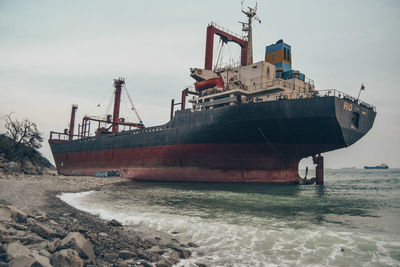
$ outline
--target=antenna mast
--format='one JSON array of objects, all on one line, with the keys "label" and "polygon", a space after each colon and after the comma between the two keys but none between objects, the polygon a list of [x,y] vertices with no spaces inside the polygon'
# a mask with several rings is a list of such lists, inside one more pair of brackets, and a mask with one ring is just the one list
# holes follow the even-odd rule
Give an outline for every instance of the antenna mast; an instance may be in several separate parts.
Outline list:
[{"label": "antenna mast", "polygon": [[253,60],[252,41],[252,20],[253,18],[259,22],[261,24],[261,20],[257,17],[256,18],[257,5],[257,1],[255,7],[253,8],[248,7],[248,11],[243,10],[243,4],[244,0],[241,2],[242,8],[242,13],[244,13],[248,18],[248,22],[240,22],[242,25],[242,31],[247,32],[248,49],[247,52],[247,63],[248,65],[253,64]]}]

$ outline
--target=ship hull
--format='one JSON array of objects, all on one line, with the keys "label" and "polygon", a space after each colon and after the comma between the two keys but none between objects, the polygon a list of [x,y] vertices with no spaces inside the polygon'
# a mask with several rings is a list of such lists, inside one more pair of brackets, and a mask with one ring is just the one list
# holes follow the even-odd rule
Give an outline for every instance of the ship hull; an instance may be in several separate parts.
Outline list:
[{"label": "ship hull", "polygon": [[205,182],[257,182],[280,183],[298,183],[297,169],[299,157],[282,158],[267,146],[255,144],[185,144],[183,145],[175,145],[152,147],[113,149],[98,151],[75,152],[64,154],[58,154],[55,158],[60,164],[60,173],[67,175],[109,176],[108,171],[113,173],[117,172],[119,176],[137,180],[160,181],[182,181]]},{"label": "ship hull", "polygon": [[387,166],[365,166],[364,169],[372,169],[370,170],[379,169],[377,170],[384,169],[389,169],[389,167]]},{"label": "ship hull", "polygon": [[[351,108],[345,100],[334,97],[317,97],[309,99],[283,100],[239,105],[197,112],[188,110],[177,111],[174,118],[165,125],[108,135],[63,142],[50,142],[58,173],[67,175],[109,176],[109,174],[144,181],[224,182],[254,182],[294,184],[299,182],[298,163],[302,158],[348,146],[360,139],[372,126],[376,114],[373,110],[351,103]],[[356,127],[352,123],[356,111],[359,115]]]}]

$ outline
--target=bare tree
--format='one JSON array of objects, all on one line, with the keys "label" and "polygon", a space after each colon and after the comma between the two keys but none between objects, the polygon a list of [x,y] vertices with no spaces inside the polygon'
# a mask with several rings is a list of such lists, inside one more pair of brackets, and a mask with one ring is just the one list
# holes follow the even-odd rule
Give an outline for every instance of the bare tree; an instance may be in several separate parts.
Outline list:
[{"label": "bare tree", "polygon": [[12,139],[13,142],[10,142],[9,153],[10,159],[13,160],[17,159],[19,155],[18,151],[20,150],[21,146],[27,147],[33,150],[39,149],[42,145],[43,139],[40,132],[38,131],[36,123],[30,121],[26,119],[22,121],[18,121],[18,120],[11,117],[12,113],[5,116],[6,121],[5,128],[7,129],[6,136]]}]

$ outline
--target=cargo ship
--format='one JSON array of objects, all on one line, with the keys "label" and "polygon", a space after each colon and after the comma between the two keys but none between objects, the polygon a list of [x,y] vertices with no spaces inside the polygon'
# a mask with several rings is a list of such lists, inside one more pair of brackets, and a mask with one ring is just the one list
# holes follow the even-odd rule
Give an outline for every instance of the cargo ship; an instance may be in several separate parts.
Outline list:
[{"label": "cargo ship", "polygon": [[387,164],[383,163],[382,164],[375,166],[364,166],[364,169],[389,169],[389,166]]},{"label": "cargo ship", "polygon": [[[235,34],[213,23],[207,26],[204,68],[190,68],[190,75],[194,80],[194,88],[184,88],[179,104],[171,100],[170,120],[161,126],[145,127],[139,117],[138,122],[127,122],[119,116],[121,93],[125,86],[125,79],[114,79],[114,114],[99,118],[84,116],[75,134],[75,116],[77,105],[72,106],[70,127],[63,132],[51,132],[49,142],[59,174],[87,176],[119,176],[142,181],[219,182],[253,182],[287,184],[310,183],[298,175],[299,160],[312,156],[316,170],[316,184],[323,184],[324,177],[322,153],[350,146],[364,136],[372,128],[376,114],[375,107],[337,90],[316,90],[313,80],[307,78],[300,71],[292,69],[291,46],[281,40],[266,47],[264,60],[253,63],[252,46],[252,23],[259,20],[256,15],[257,7],[241,9],[248,19],[242,25],[243,35]],[[223,44],[232,43],[240,47],[240,64],[213,68],[214,36],[219,37]],[[178,104],[180,109],[174,110]]]}]

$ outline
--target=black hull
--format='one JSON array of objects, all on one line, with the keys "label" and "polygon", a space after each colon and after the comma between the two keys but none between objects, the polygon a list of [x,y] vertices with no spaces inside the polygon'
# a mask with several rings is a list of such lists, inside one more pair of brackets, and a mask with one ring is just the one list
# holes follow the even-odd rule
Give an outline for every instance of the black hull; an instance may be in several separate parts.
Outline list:
[{"label": "black hull", "polygon": [[[225,171],[236,170],[246,178],[246,173],[255,172],[254,176],[278,176],[283,174],[291,177],[282,179],[281,183],[293,183],[298,180],[297,167],[299,159],[352,145],[368,132],[372,127],[376,114],[373,110],[333,96],[291,100],[284,100],[237,105],[196,112],[189,109],[176,111],[174,118],[164,125],[65,142],[50,142],[58,171],[63,174],[89,175],[98,170],[108,170],[117,169],[126,176],[135,179],[139,176],[145,181],[147,176],[152,176],[151,180],[165,180],[163,176],[158,178],[148,174],[159,171],[159,176],[166,175],[170,181],[174,175],[181,177],[177,180],[192,181],[191,177],[187,177],[188,170],[179,175],[179,170],[190,169],[199,172],[203,170],[211,171],[209,175]],[[148,160],[138,159],[141,153],[145,155],[154,151],[155,158],[149,156]],[[225,174],[220,180],[211,177],[206,179],[214,181],[230,181]],[[167,175],[162,169],[175,170]],[[210,151],[201,150],[201,145],[208,147]],[[261,181],[268,182],[269,177],[262,177]],[[136,175],[145,169],[144,175]],[[119,151],[125,151],[120,156]],[[167,148],[166,152],[159,153]],[[75,164],[72,158],[76,159]]]}]

